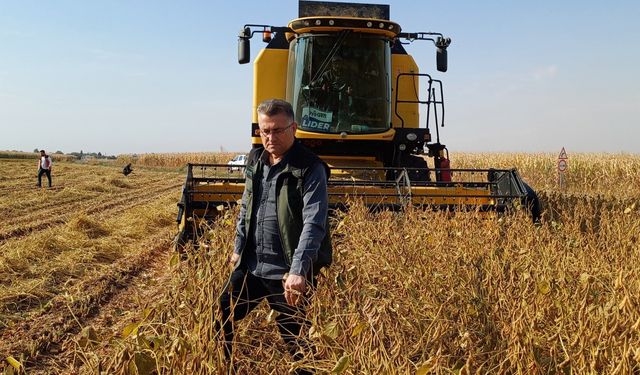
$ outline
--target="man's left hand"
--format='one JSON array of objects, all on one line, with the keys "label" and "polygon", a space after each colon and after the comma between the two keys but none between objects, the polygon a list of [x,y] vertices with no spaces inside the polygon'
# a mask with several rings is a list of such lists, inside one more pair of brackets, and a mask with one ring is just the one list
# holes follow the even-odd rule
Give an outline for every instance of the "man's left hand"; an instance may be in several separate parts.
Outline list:
[{"label": "man's left hand", "polygon": [[289,274],[284,283],[284,292],[286,300],[289,305],[294,306],[299,302],[304,293],[306,289],[306,280],[304,276]]}]

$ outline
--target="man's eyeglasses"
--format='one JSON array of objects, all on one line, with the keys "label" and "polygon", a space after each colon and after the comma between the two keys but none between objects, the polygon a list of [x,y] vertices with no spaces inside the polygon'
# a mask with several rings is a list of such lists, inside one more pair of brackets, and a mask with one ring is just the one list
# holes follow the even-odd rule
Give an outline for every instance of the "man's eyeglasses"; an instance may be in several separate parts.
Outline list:
[{"label": "man's eyeglasses", "polygon": [[283,133],[293,125],[293,123],[292,123],[287,126],[282,128],[276,128],[268,130],[259,129],[259,131],[261,135],[266,137],[271,136],[277,136],[282,134]]}]

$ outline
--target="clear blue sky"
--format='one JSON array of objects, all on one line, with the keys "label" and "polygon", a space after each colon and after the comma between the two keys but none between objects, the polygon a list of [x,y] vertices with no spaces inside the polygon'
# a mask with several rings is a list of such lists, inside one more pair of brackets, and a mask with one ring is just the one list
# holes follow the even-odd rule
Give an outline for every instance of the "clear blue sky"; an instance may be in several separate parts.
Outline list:
[{"label": "clear blue sky", "polygon": [[[284,26],[297,15],[297,1],[162,1],[0,0],[0,149],[90,151],[112,154],[124,153],[241,150],[249,149],[248,129],[251,119],[252,65],[237,65],[237,33],[245,23],[261,23]],[[433,73],[445,82],[447,125],[441,132],[442,140],[452,151],[558,151],[564,146],[569,151],[640,152],[640,1],[452,1],[371,1],[391,5],[391,17],[406,31],[439,31],[451,37],[448,73]],[[417,42],[407,47],[425,72],[434,72],[435,50],[429,42]],[[253,56],[263,45],[257,37],[251,40]]]}]

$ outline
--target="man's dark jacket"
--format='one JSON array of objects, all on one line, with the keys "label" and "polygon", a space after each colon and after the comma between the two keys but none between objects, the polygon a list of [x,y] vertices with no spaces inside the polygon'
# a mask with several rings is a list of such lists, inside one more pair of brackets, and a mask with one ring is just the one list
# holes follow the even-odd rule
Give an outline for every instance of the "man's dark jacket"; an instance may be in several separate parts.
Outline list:
[{"label": "man's dark jacket", "polygon": [[[305,147],[296,141],[288,152],[285,164],[276,181],[276,200],[277,218],[281,241],[287,265],[291,266],[294,253],[298,245],[303,227],[303,191],[305,174],[317,163],[322,163],[325,168],[328,180],[330,171],[326,163]],[[256,147],[250,152],[245,170],[247,195],[246,199],[245,226],[245,237],[247,240],[256,227],[251,221],[256,204],[253,192],[257,190],[257,184],[261,183],[263,167],[261,157],[264,151],[264,147]],[[332,249],[328,216],[325,225],[325,235],[318,251],[317,258],[312,265],[311,274],[316,275],[322,267],[330,266],[332,259]],[[243,248],[240,253],[241,258],[247,245],[250,241],[246,240]]]}]

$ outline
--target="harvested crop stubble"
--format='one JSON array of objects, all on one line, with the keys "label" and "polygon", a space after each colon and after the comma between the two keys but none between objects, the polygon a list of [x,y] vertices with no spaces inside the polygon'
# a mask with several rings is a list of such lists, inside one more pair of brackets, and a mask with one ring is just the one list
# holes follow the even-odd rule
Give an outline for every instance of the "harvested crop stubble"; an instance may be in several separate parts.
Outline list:
[{"label": "harvested crop stubble", "polygon": [[[171,212],[177,198],[175,193],[159,195],[154,202],[136,207],[115,217],[103,220],[80,214],[61,227],[30,236],[28,240],[12,241],[2,246],[3,254],[0,263],[4,271],[0,286],[1,303],[0,311],[5,327],[0,332],[0,351],[17,356],[27,355],[26,365],[37,365],[39,353],[61,344],[71,335],[80,331],[85,323],[113,293],[126,286],[133,274],[145,269],[145,264],[140,261],[153,261],[146,253],[154,252],[158,254],[168,250],[171,236]],[[100,337],[106,337],[105,333],[99,330]]]},{"label": "harvested crop stubble", "polygon": [[[122,176],[118,167],[80,164],[60,164],[57,169],[65,169],[68,173],[54,179],[54,189],[34,189],[32,185],[26,186],[14,180],[5,182],[8,193],[0,199],[0,242],[16,237],[21,237],[33,232],[66,222],[73,214],[81,212],[93,215],[100,212],[107,211],[114,213],[154,198],[155,193],[173,191],[177,192],[183,177],[179,174],[153,171],[143,171],[127,177]],[[22,161],[18,162],[0,163],[0,169],[4,170],[10,175],[21,176],[30,163]]]},{"label": "harvested crop stubble", "polygon": [[[46,304],[46,300],[57,294],[70,285],[70,281],[80,279],[87,273],[95,271],[135,250],[136,244],[159,229],[168,230],[171,220],[169,215],[175,200],[175,194],[166,194],[150,205],[132,207],[131,211],[105,220],[91,217],[81,214],[74,216],[67,224],[32,235],[27,238],[9,242],[1,246],[2,252],[0,267],[3,271],[0,278],[0,293],[3,303],[4,320],[8,321],[13,314],[19,314],[39,305]],[[25,287],[25,284],[33,284],[33,280],[38,280],[35,287]]]},{"label": "harvested crop stubble", "polygon": [[[24,188],[9,181],[4,182],[12,191],[0,200],[0,291],[2,305],[0,309],[0,327],[9,325],[30,315],[49,300],[77,280],[126,255],[126,250],[135,254],[135,245],[145,238],[147,233],[166,231],[168,237],[171,230],[173,208],[178,197],[182,176],[176,173],[143,172],[124,180],[117,167],[96,166],[60,163],[58,169],[65,169],[70,173],[56,180],[64,187],[58,190]],[[0,168],[12,176],[21,176],[32,163],[25,161],[0,162]],[[95,186],[107,186],[97,193]],[[117,188],[112,181],[120,181]]]}]

